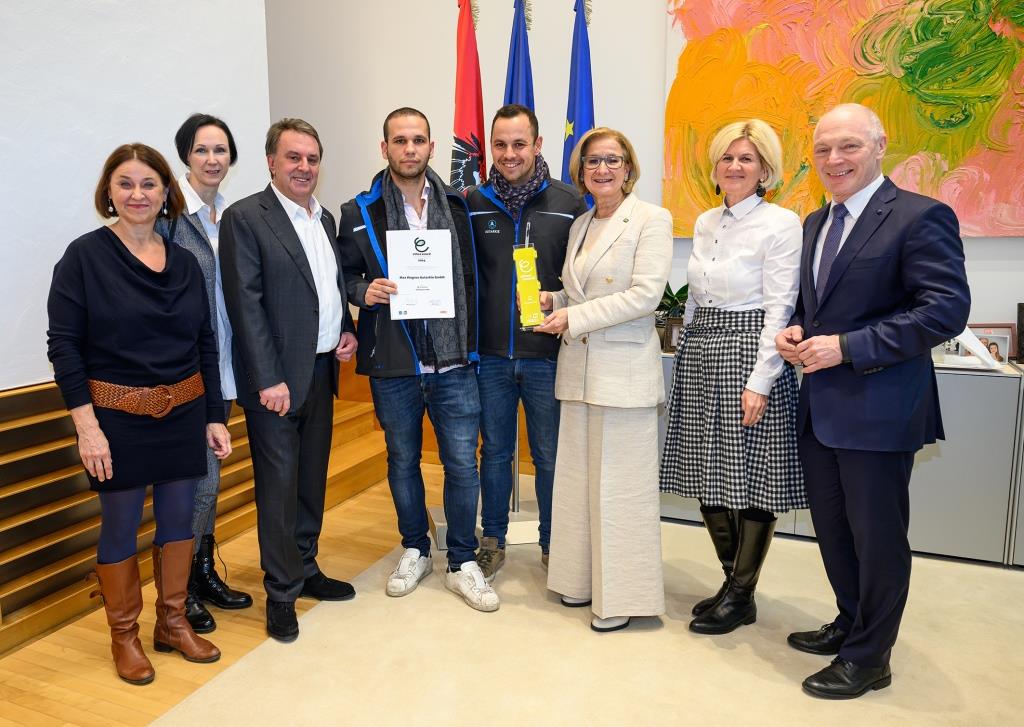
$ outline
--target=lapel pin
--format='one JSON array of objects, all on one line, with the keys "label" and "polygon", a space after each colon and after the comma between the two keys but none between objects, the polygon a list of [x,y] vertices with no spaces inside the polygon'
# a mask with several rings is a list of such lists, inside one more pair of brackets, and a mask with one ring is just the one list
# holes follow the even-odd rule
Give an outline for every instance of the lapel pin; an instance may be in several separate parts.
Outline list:
[{"label": "lapel pin", "polygon": [[626,217],[622,219],[624,223],[628,223],[630,218]]},{"label": "lapel pin", "polygon": [[607,276],[605,277],[606,283],[610,283],[609,284],[613,282],[613,278],[611,276]]},{"label": "lapel pin", "polygon": [[876,210],[876,214],[880,215],[883,214],[883,210],[880,208]]}]

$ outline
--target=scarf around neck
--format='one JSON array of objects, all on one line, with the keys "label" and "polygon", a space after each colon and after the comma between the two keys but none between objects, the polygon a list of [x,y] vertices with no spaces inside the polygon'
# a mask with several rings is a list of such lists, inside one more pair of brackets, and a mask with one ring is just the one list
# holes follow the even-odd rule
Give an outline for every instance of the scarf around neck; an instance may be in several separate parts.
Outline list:
[{"label": "scarf around neck", "polygon": [[496,194],[512,215],[514,220],[519,220],[522,209],[549,177],[549,169],[542,155],[538,154],[535,158],[535,168],[533,173],[527,181],[515,187],[504,178],[498,169],[496,164],[492,164],[489,174],[488,182],[493,186]]},{"label": "scarf around neck", "polygon": [[[444,183],[428,165],[426,175],[430,185],[427,211],[428,229],[448,229],[451,234],[455,318],[409,321],[408,329],[413,341],[413,345],[420,362],[433,367],[437,370],[468,363],[467,331],[468,327],[468,308],[461,250],[461,245],[470,244],[467,240],[460,240],[447,198]],[[404,207],[405,201],[402,192],[394,182],[389,170],[385,170],[382,180],[382,198],[385,205],[388,230],[410,230]]]}]

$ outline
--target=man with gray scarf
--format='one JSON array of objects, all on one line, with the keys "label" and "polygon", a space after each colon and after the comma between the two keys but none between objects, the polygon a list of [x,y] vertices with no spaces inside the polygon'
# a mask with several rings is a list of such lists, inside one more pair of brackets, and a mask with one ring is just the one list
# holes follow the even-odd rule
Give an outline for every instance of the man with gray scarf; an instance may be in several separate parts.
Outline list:
[{"label": "man with gray scarf", "polygon": [[[376,415],[384,431],[388,453],[388,478],[405,550],[386,585],[388,596],[406,596],[433,570],[423,480],[420,468],[423,412],[427,413],[433,425],[444,470],[444,507],[448,528],[446,586],[479,611],[495,611],[500,602],[476,562],[476,515],[480,489],[476,461],[480,408],[477,384],[477,287],[475,249],[468,209],[461,195],[446,185],[428,165],[434,150],[427,118],[417,109],[401,108],[390,113],[384,121],[381,151],[389,166],[375,177],[370,188],[341,207],[339,244],[348,298],[359,306],[357,373],[369,376]],[[387,230],[416,230],[448,230],[451,234],[455,316],[447,319],[391,320],[389,298],[399,290],[388,277]]]}]

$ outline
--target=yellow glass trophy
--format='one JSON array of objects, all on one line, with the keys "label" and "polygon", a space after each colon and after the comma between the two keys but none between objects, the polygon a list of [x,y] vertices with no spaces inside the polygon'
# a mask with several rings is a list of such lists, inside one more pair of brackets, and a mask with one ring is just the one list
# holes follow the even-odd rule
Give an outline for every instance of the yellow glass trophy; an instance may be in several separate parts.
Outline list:
[{"label": "yellow glass trophy", "polygon": [[516,286],[518,294],[520,315],[520,325],[523,330],[530,330],[542,324],[545,318],[540,305],[540,284],[536,269],[537,251],[530,242],[530,222],[527,222],[524,243],[520,246],[516,246],[513,250],[513,256],[517,280]]}]

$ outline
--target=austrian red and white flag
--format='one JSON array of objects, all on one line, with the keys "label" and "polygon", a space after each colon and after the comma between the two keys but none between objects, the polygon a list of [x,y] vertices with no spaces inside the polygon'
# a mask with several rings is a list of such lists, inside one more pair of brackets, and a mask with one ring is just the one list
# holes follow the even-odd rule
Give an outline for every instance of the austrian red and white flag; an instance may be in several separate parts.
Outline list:
[{"label": "austrian red and white flag", "polygon": [[450,183],[457,190],[462,191],[485,180],[487,171],[484,143],[484,123],[480,72],[473,16],[472,0],[458,0],[459,12],[457,32],[457,57],[455,95],[455,108]]}]

